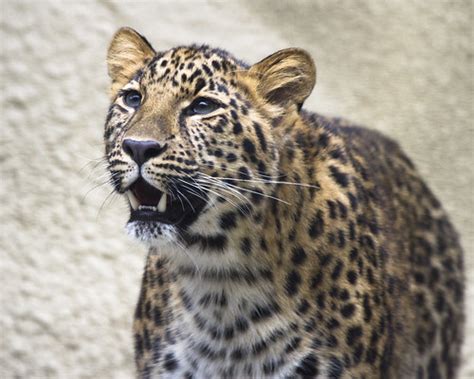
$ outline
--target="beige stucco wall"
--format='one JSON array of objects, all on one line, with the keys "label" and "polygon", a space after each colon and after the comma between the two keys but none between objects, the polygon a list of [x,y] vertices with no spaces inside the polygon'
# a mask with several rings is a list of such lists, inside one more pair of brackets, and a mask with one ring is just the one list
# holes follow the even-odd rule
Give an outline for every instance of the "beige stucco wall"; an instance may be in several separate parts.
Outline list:
[{"label": "beige stucco wall", "polygon": [[308,49],[317,61],[319,78],[316,89],[306,106],[325,114],[340,115],[380,130],[400,141],[450,213],[461,234],[466,253],[469,287],[463,378],[474,377],[474,301],[473,212],[473,14],[471,1],[294,1],[164,1],[142,2],[68,1],[58,2],[1,0],[1,114],[0,159],[1,163],[0,296],[0,378],[131,378],[133,371],[130,325],[145,253],[125,236],[126,205],[122,199],[108,196],[111,187],[96,185],[105,181],[100,163],[102,126],[107,106],[105,53],[110,37],[119,26],[130,25],[149,37],[158,50],[192,42],[205,42],[225,48],[249,62],[255,61],[280,48],[296,45]]}]

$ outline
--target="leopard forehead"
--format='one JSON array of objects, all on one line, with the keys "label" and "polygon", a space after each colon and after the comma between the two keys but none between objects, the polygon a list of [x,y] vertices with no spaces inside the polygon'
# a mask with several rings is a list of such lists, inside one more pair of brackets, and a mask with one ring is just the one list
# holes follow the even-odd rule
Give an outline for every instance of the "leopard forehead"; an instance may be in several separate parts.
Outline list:
[{"label": "leopard forehead", "polygon": [[209,90],[214,91],[228,95],[226,85],[235,85],[235,76],[238,71],[247,69],[248,65],[232,56],[231,54],[223,50],[212,48],[206,45],[198,46],[189,46],[177,47],[164,52],[157,53],[153,59],[141,70],[137,74],[134,79],[139,82],[142,86],[150,86],[159,88],[163,90],[171,90],[175,94],[185,96],[195,95],[206,85],[210,86]]}]

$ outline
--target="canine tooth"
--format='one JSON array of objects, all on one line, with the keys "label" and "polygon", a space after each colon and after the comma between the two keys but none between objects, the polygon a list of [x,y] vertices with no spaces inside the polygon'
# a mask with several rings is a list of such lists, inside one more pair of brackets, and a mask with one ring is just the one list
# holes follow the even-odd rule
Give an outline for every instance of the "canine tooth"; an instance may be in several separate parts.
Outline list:
[{"label": "canine tooth", "polygon": [[137,199],[133,194],[131,191],[127,191],[126,193],[131,205],[134,211],[135,210],[140,206],[138,205],[140,205],[138,200]]},{"label": "canine tooth", "polygon": [[164,192],[158,204],[158,211],[162,213],[164,213],[166,211],[167,199],[167,194],[165,193]]}]

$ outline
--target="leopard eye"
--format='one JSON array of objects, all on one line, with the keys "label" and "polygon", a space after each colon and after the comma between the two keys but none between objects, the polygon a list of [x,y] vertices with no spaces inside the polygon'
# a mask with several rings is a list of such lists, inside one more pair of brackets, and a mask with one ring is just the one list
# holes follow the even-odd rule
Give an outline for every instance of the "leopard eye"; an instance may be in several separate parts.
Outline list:
[{"label": "leopard eye", "polygon": [[207,98],[202,98],[202,97],[194,100],[188,108],[188,112],[187,110],[188,115],[203,115],[208,114],[214,111],[220,107],[219,103],[211,99]]},{"label": "leopard eye", "polygon": [[131,91],[127,91],[124,95],[124,101],[127,106],[134,108],[138,108],[141,104],[142,96],[138,91],[134,90],[129,90]]}]

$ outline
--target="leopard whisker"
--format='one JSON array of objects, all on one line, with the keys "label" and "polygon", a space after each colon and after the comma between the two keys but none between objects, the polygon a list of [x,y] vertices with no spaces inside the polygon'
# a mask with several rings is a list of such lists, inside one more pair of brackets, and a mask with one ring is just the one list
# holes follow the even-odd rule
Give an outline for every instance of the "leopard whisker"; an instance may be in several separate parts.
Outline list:
[{"label": "leopard whisker", "polygon": [[236,186],[222,181],[214,178],[215,177],[208,176],[208,179],[214,179],[221,183],[227,187],[231,187],[237,190],[238,191],[242,191],[259,195],[260,196],[272,199],[283,203],[288,205],[292,205],[290,203],[277,197],[266,194],[262,192],[259,192],[245,188]]},{"label": "leopard whisker", "polygon": [[248,202],[248,199],[242,194],[236,190],[226,185],[226,183],[219,181],[207,181],[206,178],[198,178],[198,181],[202,184],[206,184],[211,185],[215,188],[216,184],[220,188],[224,190],[228,193],[232,195],[242,201],[247,202]]}]

